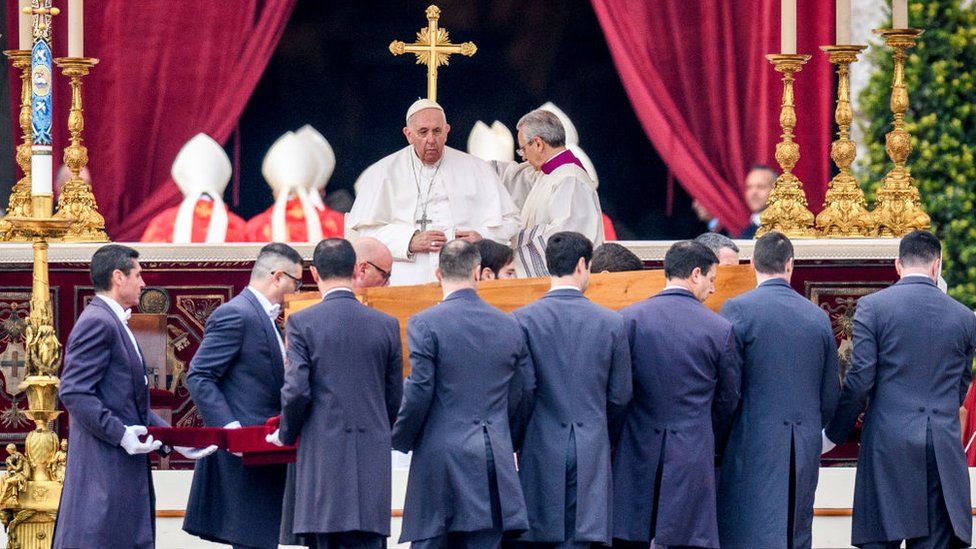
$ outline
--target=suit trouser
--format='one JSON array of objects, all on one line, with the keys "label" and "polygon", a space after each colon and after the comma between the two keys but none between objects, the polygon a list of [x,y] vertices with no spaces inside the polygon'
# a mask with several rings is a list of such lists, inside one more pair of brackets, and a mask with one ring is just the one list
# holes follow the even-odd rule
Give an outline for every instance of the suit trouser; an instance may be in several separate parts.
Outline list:
[{"label": "suit trouser", "polygon": [[518,541],[514,542],[509,546],[527,549],[584,549],[590,547],[593,543],[575,541],[578,488],[577,454],[575,432],[571,427],[566,457],[565,513],[564,517],[565,533],[564,542],[540,542]]},{"label": "suit trouser", "polygon": [[[969,547],[969,545],[955,537],[953,529],[946,505],[936,461],[932,431],[928,427],[926,438],[927,513],[928,517],[929,536],[905,540],[907,549],[943,549]],[[862,549],[898,549],[901,545],[902,540],[882,542],[872,542],[861,545]]]},{"label": "suit trouser", "polygon": [[410,546],[414,549],[495,549],[501,546],[503,536],[500,500],[494,456],[489,436],[485,428],[484,433],[492,522],[493,528],[470,532],[451,532],[438,536],[412,542]]},{"label": "suit trouser", "polygon": [[306,535],[306,539],[309,539],[309,545],[310,549],[384,549],[386,546],[386,536],[371,532],[353,531],[348,532],[322,533],[311,535]]}]

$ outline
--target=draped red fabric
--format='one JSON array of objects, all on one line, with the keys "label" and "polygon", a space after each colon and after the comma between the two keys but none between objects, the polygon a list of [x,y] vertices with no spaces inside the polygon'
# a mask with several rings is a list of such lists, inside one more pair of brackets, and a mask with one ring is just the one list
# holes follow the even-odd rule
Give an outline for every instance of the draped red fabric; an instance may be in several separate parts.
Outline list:
[{"label": "draped red fabric", "polygon": [[[85,3],[85,54],[101,60],[84,80],[85,144],[88,148],[95,195],[113,241],[136,241],[153,215],[180,202],[182,196],[169,177],[170,166],[181,146],[194,135],[203,131],[222,144],[231,135],[276,46],[297,0],[235,0],[231,2],[179,2],[140,0],[103,0]],[[67,81],[63,77],[55,79],[55,153],[58,161],[67,136],[67,115],[70,99]],[[67,55],[66,2],[55,0],[54,4],[64,10],[54,23],[53,51],[56,57]],[[8,29],[17,29],[17,0],[7,0]],[[12,97],[19,97],[19,79],[12,73]]]},{"label": "draped red fabric", "polygon": [[[777,168],[772,154],[781,132],[777,121],[782,89],[780,76],[764,56],[780,50],[780,0],[738,0],[729,3],[710,0],[643,0],[591,0],[624,87],[648,137],[683,187],[735,234],[748,223],[749,212],[742,195],[744,177],[752,163],[765,163]],[[797,76],[795,91],[798,119],[796,140],[801,146],[801,159],[794,172],[805,185],[811,211],[820,211],[830,173],[829,148],[832,137],[833,84],[832,69],[818,46],[834,43],[834,3],[798,2],[798,52],[814,56]]]}]

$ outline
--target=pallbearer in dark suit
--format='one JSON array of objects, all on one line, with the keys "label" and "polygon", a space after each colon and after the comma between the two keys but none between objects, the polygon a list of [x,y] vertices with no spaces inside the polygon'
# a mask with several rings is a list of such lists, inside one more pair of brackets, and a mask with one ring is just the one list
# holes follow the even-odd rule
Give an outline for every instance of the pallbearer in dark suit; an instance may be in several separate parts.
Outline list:
[{"label": "pallbearer in dark suit", "polygon": [[498,547],[503,533],[527,530],[525,504],[514,462],[509,417],[517,409],[522,393],[522,374],[531,368],[524,339],[517,321],[481,300],[474,290],[481,264],[477,247],[461,239],[448,243],[440,253],[438,273],[445,301],[410,318],[408,327],[411,373],[404,383],[404,397],[393,432],[393,447],[401,452],[413,451],[404,510],[401,542],[411,541],[414,548]]},{"label": "pallbearer in dark suit", "polygon": [[[118,547],[151,548],[155,545],[155,501],[148,454],[161,448],[161,443],[149,436],[141,443],[139,437],[146,434],[146,426],[166,426],[165,422],[150,410],[147,371],[134,336],[127,326],[131,306],[137,305],[143,284],[137,250],[119,245],[106,245],[96,251],[91,260],[91,276],[96,295],[78,318],[68,338],[59,396],[70,417],[69,448],[64,486],[52,546],[61,549],[78,549],[94,547]],[[215,452],[216,445],[205,449],[175,448],[187,457],[195,459]]]},{"label": "pallbearer in dark suit", "polygon": [[939,290],[935,282],[941,267],[941,243],[929,232],[915,231],[902,238],[896,268],[902,278],[893,286],[859,299],[854,319],[854,347],[851,367],[846,376],[836,413],[825,432],[825,450],[845,440],[868,400],[858,459],[854,498],[852,544],[866,548],[896,548],[906,539],[908,548],[970,547],[972,522],[969,477],[960,436],[959,409],[972,378],[971,368],[976,339],[976,318],[971,311]]},{"label": "pallbearer in dark suit", "polygon": [[402,359],[398,320],[361,304],[352,291],[356,252],[348,241],[335,238],[321,241],[314,251],[312,274],[323,297],[322,302],[289,316],[287,327],[288,357],[285,383],[281,391],[282,416],[279,430],[268,437],[270,442],[291,444],[300,438],[295,474],[292,524],[284,525],[315,549],[384,547],[390,530],[391,470],[391,428],[402,396]]},{"label": "pallbearer in dark suit", "polygon": [[[203,340],[191,362],[187,378],[189,391],[207,426],[231,429],[262,424],[280,411],[280,391],[284,377],[284,344],[276,323],[284,296],[299,289],[302,273],[302,257],[287,244],[273,243],[263,247],[256,258],[248,286],[238,296],[216,309],[207,320]],[[183,530],[207,540],[229,544],[236,548],[276,548],[278,544],[285,465],[244,466],[240,457],[221,451],[196,463]]]},{"label": "pallbearer in dark suit", "polygon": [[588,547],[592,541],[609,545],[611,538],[611,474],[608,411],[614,420],[624,411],[632,393],[630,354],[625,324],[620,315],[588,300],[583,294],[588,285],[593,246],[584,235],[572,232],[559,232],[549,238],[545,252],[547,268],[552,280],[552,289],[541,299],[514,312],[526,338],[534,368],[535,395],[522,406],[528,411],[527,427],[520,455],[520,477],[527,504],[530,528],[520,539],[539,547]]},{"label": "pallbearer in dark suit", "polygon": [[713,292],[718,260],[713,252],[698,242],[685,241],[674,244],[665,255],[664,268],[668,286],[659,294],[620,311],[628,324],[634,379],[634,392],[614,458],[614,529],[615,547],[646,547],[653,538],[658,547],[719,547],[716,512],[715,457],[727,435],[739,393],[739,370],[731,324],[701,304]]},{"label": "pallbearer in dark suit", "polygon": [[825,312],[790,287],[793,270],[793,247],[789,239],[779,232],[770,232],[756,241],[752,259],[758,285],[756,289],[725,302],[720,315],[732,322],[738,352],[742,365],[742,398],[722,461],[718,497],[718,521],[722,548],[750,549],[764,547],[811,548],[814,497],[818,479],[821,448],[821,430],[832,415],[840,389],[837,349],[829,319]]}]

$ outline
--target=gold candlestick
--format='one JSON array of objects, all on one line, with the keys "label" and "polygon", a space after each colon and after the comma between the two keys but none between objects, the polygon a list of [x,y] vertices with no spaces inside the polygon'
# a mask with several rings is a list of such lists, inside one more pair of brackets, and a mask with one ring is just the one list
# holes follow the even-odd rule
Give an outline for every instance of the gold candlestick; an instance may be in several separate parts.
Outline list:
[{"label": "gold candlestick", "polygon": [[[31,97],[30,82],[31,50],[7,50],[3,52],[11,61],[13,66],[20,70],[21,86],[20,109],[18,121],[22,132],[22,139],[16,150],[16,161],[24,175],[12,188],[8,203],[7,218],[30,216],[32,212],[31,195],[31,144],[32,140],[31,123]],[[0,219],[0,241],[11,240],[25,240],[22,236],[17,234],[12,225],[7,219]]]},{"label": "gold candlestick", "polygon": [[839,128],[838,139],[833,142],[831,148],[831,158],[841,171],[829,182],[823,210],[817,215],[816,226],[821,235],[827,237],[861,237],[874,234],[876,227],[873,217],[865,208],[864,194],[852,172],[851,167],[857,155],[856,143],[850,139],[850,127],[853,117],[850,101],[850,89],[849,68],[850,64],[857,61],[857,55],[868,46],[858,45],[833,45],[820,48],[829,55],[829,61],[837,66],[838,82],[835,120]]},{"label": "gold candlestick", "polygon": [[81,134],[84,128],[81,86],[81,80],[98,61],[98,59],[65,57],[54,60],[65,76],[69,77],[72,95],[68,124],[70,135],[70,145],[64,149],[64,162],[72,175],[59,194],[56,218],[70,220],[72,224],[62,240],[78,242],[107,242],[108,237],[104,230],[105,225],[103,216],[98,212],[97,204],[90,184],[81,177],[81,173],[88,164],[88,152],[86,147],[81,144]]},{"label": "gold candlestick", "polygon": [[782,170],[781,174],[777,177],[766,208],[760,215],[761,225],[755,234],[757,238],[771,231],[778,231],[792,238],[811,238],[816,236],[814,225],[814,216],[807,206],[807,200],[801,183],[797,177],[791,173],[800,158],[799,146],[793,139],[793,130],[797,122],[794,101],[794,92],[793,88],[794,76],[811,57],[807,55],[784,54],[766,55],[777,71],[783,73],[783,93],[781,110],[779,121],[783,130],[782,139],[776,146],[775,157]]},{"label": "gold candlestick", "polygon": [[886,152],[895,166],[885,176],[877,193],[876,206],[873,213],[877,226],[877,235],[899,237],[913,230],[930,228],[930,218],[921,208],[919,192],[906,164],[907,159],[912,150],[911,136],[905,129],[904,116],[910,104],[904,74],[904,64],[907,49],[915,46],[915,39],[925,31],[918,29],[877,29],[873,31],[884,38],[886,45],[894,50],[894,69],[890,107],[894,117],[894,128],[886,134]]}]

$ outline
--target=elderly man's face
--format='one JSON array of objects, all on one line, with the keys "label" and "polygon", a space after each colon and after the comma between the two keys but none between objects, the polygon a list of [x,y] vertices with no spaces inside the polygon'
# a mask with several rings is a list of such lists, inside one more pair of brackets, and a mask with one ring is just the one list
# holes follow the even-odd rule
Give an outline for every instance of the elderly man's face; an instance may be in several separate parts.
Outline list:
[{"label": "elderly man's face", "polygon": [[739,265],[739,260],[738,253],[730,248],[724,247],[719,249],[717,256],[719,260],[719,265]]},{"label": "elderly man's face", "polygon": [[764,169],[755,169],[748,173],[745,180],[745,198],[748,206],[753,213],[762,211],[765,207],[774,184],[775,178],[773,173]]},{"label": "elderly man's face", "polygon": [[518,153],[522,159],[528,162],[538,171],[547,159],[543,157],[543,145],[540,138],[534,137],[527,139],[522,129],[519,129],[517,133]]},{"label": "elderly man's face", "polygon": [[446,122],[444,113],[437,109],[430,108],[419,111],[411,117],[403,131],[409,144],[413,147],[418,157],[425,164],[431,165],[439,162],[442,157],[450,127]]}]

